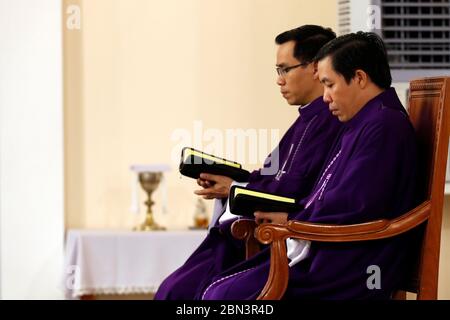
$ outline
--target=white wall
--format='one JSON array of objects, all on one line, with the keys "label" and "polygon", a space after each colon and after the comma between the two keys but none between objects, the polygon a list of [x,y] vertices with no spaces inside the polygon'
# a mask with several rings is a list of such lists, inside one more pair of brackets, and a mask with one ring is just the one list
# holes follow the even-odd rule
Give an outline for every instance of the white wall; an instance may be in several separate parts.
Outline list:
[{"label": "white wall", "polygon": [[62,269],[63,247],[63,138],[62,89],[62,67],[61,2],[56,0],[0,0],[0,181],[0,298],[5,299],[45,299],[62,298],[60,283]]}]

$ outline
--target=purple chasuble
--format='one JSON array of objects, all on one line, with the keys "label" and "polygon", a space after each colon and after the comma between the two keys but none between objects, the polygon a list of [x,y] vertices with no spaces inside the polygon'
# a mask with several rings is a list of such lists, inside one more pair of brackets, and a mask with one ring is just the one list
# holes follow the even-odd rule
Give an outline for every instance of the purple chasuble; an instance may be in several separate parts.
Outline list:
[{"label": "purple chasuble", "polygon": [[[262,169],[251,172],[248,187],[263,191],[302,199],[310,193],[336,137],[342,128],[342,124],[329,112],[327,105],[320,96],[304,108],[299,108],[300,115],[282,138],[279,144],[265,162],[264,168],[268,168],[275,160],[278,165],[271,175],[266,175]],[[234,219],[212,228],[206,238],[182,266],[165,279],[155,295],[155,299],[193,299],[201,294],[205,286],[210,284],[211,278],[245,259],[245,252],[244,243],[233,238],[231,234],[230,227]]]},{"label": "purple chasuble", "polygon": [[[350,120],[344,124],[344,129],[332,148],[325,165],[310,195],[304,199],[305,209],[297,213],[290,214],[289,219],[328,224],[350,224],[366,222],[382,218],[392,219],[408,211],[417,203],[415,182],[417,161],[415,136],[413,127],[393,88],[390,88],[372,99]],[[388,299],[403,279],[405,267],[416,239],[416,231],[403,235],[387,239],[361,242],[339,243],[312,242],[308,257],[290,268],[289,283],[284,299]],[[256,299],[267,280],[270,263],[270,251],[264,250],[260,254],[229,269],[214,278],[200,297],[204,299]]]}]

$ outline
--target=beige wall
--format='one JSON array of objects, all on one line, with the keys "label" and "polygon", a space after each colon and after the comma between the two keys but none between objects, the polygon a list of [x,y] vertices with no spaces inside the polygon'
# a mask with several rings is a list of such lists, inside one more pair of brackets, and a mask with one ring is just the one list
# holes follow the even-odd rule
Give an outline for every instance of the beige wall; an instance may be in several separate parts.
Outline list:
[{"label": "beige wall", "polygon": [[[288,106],[280,96],[275,81],[275,51],[274,38],[278,33],[305,23],[323,24],[334,28],[336,24],[335,1],[321,0],[312,5],[310,1],[288,0],[140,0],[107,0],[85,1],[64,1],[68,4],[78,3],[82,9],[81,30],[65,30],[66,217],[66,228],[83,227],[128,228],[141,219],[129,212],[130,200],[130,173],[128,167],[134,163],[169,162],[172,150],[180,143],[170,138],[176,128],[184,128],[192,132],[194,120],[201,120],[204,128],[244,128],[279,128],[281,136],[297,114],[296,108]],[[191,179],[180,179],[176,169],[176,163],[172,163],[173,170],[168,176],[169,213],[163,217],[160,213],[160,201],[155,206],[156,219],[175,228],[188,227],[194,210],[195,198],[192,192],[195,186]],[[160,200],[157,191],[154,200]]]},{"label": "beige wall", "polygon": [[[70,30],[64,25],[63,33],[64,91],[64,131],[65,161],[65,223],[66,227],[84,227],[85,204],[84,185],[85,187],[84,167],[85,155],[84,108],[83,80],[84,68],[82,49],[82,30]],[[67,19],[66,11],[69,5],[77,5],[81,6],[81,0],[63,0],[63,16]]]}]

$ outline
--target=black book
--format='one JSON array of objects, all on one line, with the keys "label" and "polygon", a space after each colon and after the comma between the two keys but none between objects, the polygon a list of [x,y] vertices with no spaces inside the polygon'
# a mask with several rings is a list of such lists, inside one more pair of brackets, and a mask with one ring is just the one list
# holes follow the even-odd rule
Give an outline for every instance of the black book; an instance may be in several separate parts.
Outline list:
[{"label": "black book", "polygon": [[200,173],[207,173],[229,177],[238,182],[247,182],[250,174],[249,171],[242,169],[242,167],[239,163],[214,156],[192,148],[186,147],[182,149],[181,160],[179,168],[180,173],[184,175],[196,179],[200,177]]},{"label": "black book", "polygon": [[292,212],[299,211],[303,208],[297,203],[296,199],[277,195],[275,194],[262,192],[248,188],[237,186],[232,186],[230,190],[229,200],[231,213],[238,215],[249,216],[253,217],[254,211],[273,212],[286,212],[288,213]]}]

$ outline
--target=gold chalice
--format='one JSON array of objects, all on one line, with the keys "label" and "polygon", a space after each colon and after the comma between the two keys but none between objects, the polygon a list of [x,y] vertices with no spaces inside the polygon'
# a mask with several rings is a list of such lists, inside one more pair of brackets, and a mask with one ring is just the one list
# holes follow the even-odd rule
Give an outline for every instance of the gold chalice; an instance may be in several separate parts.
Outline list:
[{"label": "gold chalice", "polygon": [[140,172],[138,175],[140,184],[144,190],[147,194],[148,199],[145,203],[147,207],[147,211],[145,219],[143,223],[134,228],[135,231],[165,230],[165,228],[157,224],[154,219],[152,211],[152,207],[154,203],[152,200],[152,194],[158,186],[161,180],[162,176],[162,172]]}]

